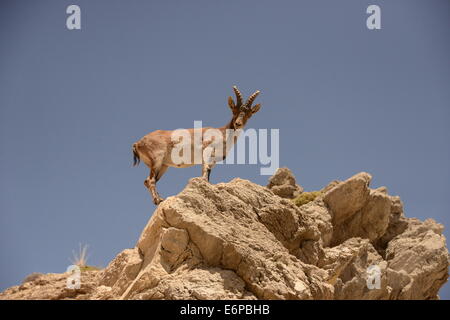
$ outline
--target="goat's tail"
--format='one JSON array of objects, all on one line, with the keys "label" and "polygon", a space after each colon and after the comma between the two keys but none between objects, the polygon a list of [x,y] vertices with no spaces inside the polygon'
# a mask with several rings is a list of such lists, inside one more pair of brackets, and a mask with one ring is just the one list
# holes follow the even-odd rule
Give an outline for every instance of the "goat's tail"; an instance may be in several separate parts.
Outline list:
[{"label": "goat's tail", "polygon": [[137,143],[134,143],[132,148],[133,154],[133,166],[135,166],[139,165],[140,161],[139,153],[137,151]]}]

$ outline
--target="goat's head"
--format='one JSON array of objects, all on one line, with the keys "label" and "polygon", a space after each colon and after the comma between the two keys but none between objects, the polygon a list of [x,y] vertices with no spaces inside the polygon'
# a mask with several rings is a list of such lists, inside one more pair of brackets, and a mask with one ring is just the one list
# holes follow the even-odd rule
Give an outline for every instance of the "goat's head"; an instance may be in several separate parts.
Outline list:
[{"label": "goat's head", "polygon": [[233,113],[233,117],[232,122],[234,129],[240,129],[244,127],[250,117],[257,112],[260,108],[260,104],[252,105],[257,96],[259,95],[260,91],[257,91],[250,96],[244,104],[243,102],[242,95],[235,85],[233,88],[236,96],[236,104],[231,96],[228,99],[228,104],[231,109]]}]

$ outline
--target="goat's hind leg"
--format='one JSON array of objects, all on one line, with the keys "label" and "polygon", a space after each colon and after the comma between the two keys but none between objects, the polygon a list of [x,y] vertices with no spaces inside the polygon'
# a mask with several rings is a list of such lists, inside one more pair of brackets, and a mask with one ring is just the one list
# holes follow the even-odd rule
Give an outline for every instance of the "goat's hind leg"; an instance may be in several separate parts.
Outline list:
[{"label": "goat's hind leg", "polygon": [[156,189],[156,184],[157,178],[156,180],[157,175],[155,171],[156,170],[151,169],[150,172],[150,174],[144,182],[145,187],[146,186],[150,193],[152,197],[154,204],[157,205],[163,201],[165,199],[161,198]]},{"label": "goat's hind leg", "polygon": [[156,184],[169,167],[164,165],[159,168],[159,170],[152,169],[150,170],[150,174],[144,182],[144,184],[148,189],[153,199],[154,204],[157,205],[163,201],[164,201],[164,198],[160,197],[160,196],[156,189]]}]

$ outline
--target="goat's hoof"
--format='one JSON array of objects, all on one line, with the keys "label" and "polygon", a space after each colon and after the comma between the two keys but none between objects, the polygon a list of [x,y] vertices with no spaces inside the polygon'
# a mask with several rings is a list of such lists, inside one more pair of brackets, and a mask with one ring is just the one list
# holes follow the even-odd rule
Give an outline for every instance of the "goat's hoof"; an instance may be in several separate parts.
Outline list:
[{"label": "goat's hoof", "polygon": [[155,205],[158,205],[166,199],[159,197],[161,198],[154,199],[154,201],[153,201]]}]

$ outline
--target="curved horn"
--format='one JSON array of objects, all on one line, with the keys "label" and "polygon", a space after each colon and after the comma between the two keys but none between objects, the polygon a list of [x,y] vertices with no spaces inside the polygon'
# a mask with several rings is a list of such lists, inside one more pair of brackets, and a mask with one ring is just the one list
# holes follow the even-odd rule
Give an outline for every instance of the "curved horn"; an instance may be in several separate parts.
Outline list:
[{"label": "curved horn", "polygon": [[228,104],[231,109],[234,110],[236,107],[232,97],[230,95],[228,99]]},{"label": "curved horn", "polygon": [[260,91],[258,90],[250,96],[245,104],[246,109],[247,108],[250,108],[252,104],[258,95],[259,95]]},{"label": "curved horn", "polygon": [[235,93],[236,97],[236,107],[241,107],[243,102],[242,95],[239,90],[238,90],[236,86],[233,86],[233,89]]}]

